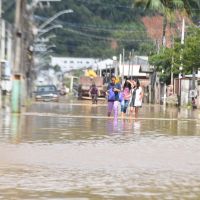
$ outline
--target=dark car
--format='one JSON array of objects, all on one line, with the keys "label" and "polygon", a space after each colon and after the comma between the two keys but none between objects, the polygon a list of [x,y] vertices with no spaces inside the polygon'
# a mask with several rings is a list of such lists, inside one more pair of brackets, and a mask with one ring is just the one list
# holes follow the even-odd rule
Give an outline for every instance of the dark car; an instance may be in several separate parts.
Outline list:
[{"label": "dark car", "polygon": [[35,94],[35,100],[38,101],[53,101],[58,102],[59,100],[58,90],[57,89],[55,85],[44,85],[40,86],[37,86],[37,88]]}]

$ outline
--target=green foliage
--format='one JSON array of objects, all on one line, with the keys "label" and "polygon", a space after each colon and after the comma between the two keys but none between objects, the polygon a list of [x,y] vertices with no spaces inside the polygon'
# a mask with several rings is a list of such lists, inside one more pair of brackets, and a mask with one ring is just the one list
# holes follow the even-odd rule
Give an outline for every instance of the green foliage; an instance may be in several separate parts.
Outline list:
[{"label": "green foliage", "polygon": [[160,53],[150,56],[150,61],[149,59],[150,64],[155,66],[157,72],[160,72],[160,80],[161,78],[163,82],[169,83],[170,81],[170,77],[172,69],[172,65],[173,49],[168,48],[164,48],[160,50]]},{"label": "green foliage", "polygon": [[[121,54],[123,47],[128,51],[134,50],[134,52],[148,55],[147,49],[143,48],[146,45],[150,49],[154,48],[150,40],[147,36],[145,28],[141,21],[141,16],[144,14],[141,8],[132,8],[132,2],[129,0],[109,0],[111,1],[103,0],[69,0],[56,3],[52,3],[52,8],[38,9],[36,14],[45,17],[46,19],[55,14],[56,12],[67,9],[73,9],[73,13],[60,16],[56,23],[62,24],[64,28],[57,30],[52,30],[57,36],[56,40],[51,41],[56,44],[57,48],[55,53],[59,55],[82,57],[94,57],[105,58]],[[140,47],[141,43],[144,44],[142,48]],[[42,24],[42,21],[38,23]]]},{"label": "green foliage", "polygon": [[187,37],[186,38],[185,43],[183,49],[183,66],[185,71],[188,72],[192,72],[190,71],[194,68],[196,71],[199,67],[200,69],[200,29],[194,27],[189,29],[189,33]]},{"label": "green foliage", "polygon": [[[197,71],[197,70],[200,66],[200,53],[199,55],[200,49],[200,29],[197,27],[191,27],[188,31],[188,33],[186,37],[185,42],[182,46],[179,39],[174,43],[174,48],[163,48],[160,52],[160,53],[152,55],[150,58],[150,64],[156,66],[156,70],[161,73],[161,77],[165,82],[169,82],[170,78],[171,71],[176,75],[178,75],[178,73],[191,74],[193,70],[193,69]],[[183,69],[180,72],[180,67],[181,65]]]},{"label": "green foliage", "polygon": [[142,55],[150,56],[154,54],[155,52],[155,48],[153,44],[151,43],[145,43],[141,42],[139,48],[139,54]]},{"label": "green foliage", "polygon": [[[160,6],[162,2],[162,8],[166,8],[166,13],[169,9],[173,10],[178,8],[191,8],[190,11],[192,11],[191,16],[197,21],[199,21],[199,12],[196,12],[199,5],[200,0],[190,0],[188,5],[186,0],[173,0],[171,1],[161,0],[87,0],[64,0],[60,2],[52,2],[50,7],[45,6],[45,2],[43,8],[39,7],[33,13],[41,18],[36,21],[37,26],[38,26],[51,17],[60,11],[67,9],[71,9],[75,12],[68,14],[64,14],[51,23],[49,26],[56,24],[62,24],[64,28],[62,29],[54,29],[47,34],[43,34],[44,37],[51,33],[56,34],[57,37],[50,40],[57,46],[55,54],[62,56],[93,57],[105,58],[120,54],[124,48],[128,51],[134,50],[135,54],[149,55],[154,52],[154,45],[147,35],[146,30],[141,21],[141,18],[146,15],[153,14],[163,11]],[[15,0],[2,0],[3,4],[3,17],[13,23],[14,22]],[[143,5],[154,8],[154,11],[144,10],[143,7],[137,7],[135,6],[138,1]],[[169,2],[173,2],[173,9],[171,7],[171,3],[168,5]],[[32,0],[26,1],[30,4]]]},{"label": "green foliage", "polygon": [[53,67],[54,71],[57,72],[61,72],[61,70],[60,66],[57,65]]},{"label": "green foliage", "polygon": [[3,10],[2,14],[2,18],[3,18],[10,22],[11,23],[15,22],[14,21],[14,19],[15,11],[14,13],[15,7],[15,0],[11,0],[7,1],[6,0],[2,0],[2,12]]}]

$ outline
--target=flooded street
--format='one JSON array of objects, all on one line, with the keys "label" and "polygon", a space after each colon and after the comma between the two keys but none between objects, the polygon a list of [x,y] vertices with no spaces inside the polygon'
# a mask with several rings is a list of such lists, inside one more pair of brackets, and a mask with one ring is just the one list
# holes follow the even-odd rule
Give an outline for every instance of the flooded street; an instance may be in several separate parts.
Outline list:
[{"label": "flooded street", "polygon": [[133,199],[144,200],[149,199],[154,200],[167,199],[200,199],[200,112],[196,110],[182,109],[153,105],[144,105],[140,111],[138,119],[115,119],[106,117],[106,102],[94,106],[88,101],[69,101],[65,103],[36,103],[29,107],[27,111],[21,115],[11,114],[9,108],[4,109],[0,116],[0,199],[79,199],[83,200],[112,199]]}]

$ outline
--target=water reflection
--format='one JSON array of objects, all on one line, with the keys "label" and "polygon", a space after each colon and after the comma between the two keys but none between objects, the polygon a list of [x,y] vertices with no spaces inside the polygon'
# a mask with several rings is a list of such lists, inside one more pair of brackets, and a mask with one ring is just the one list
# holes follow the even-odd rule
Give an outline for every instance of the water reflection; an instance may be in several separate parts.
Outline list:
[{"label": "water reflection", "polygon": [[12,114],[11,117],[11,139],[12,137],[11,141],[14,142],[20,142],[20,136],[22,132],[23,127],[24,128],[22,123],[21,116],[17,114]]},{"label": "water reflection", "polygon": [[132,134],[134,133],[133,128],[134,122],[133,124],[133,119],[121,119],[115,118],[111,118],[107,120],[106,119],[107,127],[107,131],[108,135],[112,135],[110,136],[117,135],[125,135]]},{"label": "water reflection", "polygon": [[[179,112],[175,109],[166,109],[167,114],[161,112],[161,108],[159,107],[148,106],[144,108],[137,120],[127,118],[123,119],[119,118],[117,119],[104,117],[106,112],[106,106],[85,106],[84,104],[82,109],[86,115],[77,115],[77,110],[82,105],[75,105],[74,108],[74,112],[63,114],[65,110],[63,106],[67,107],[65,104],[59,108],[57,104],[44,104],[43,106],[36,104],[36,111],[39,109],[40,112],[32,112],[29,114],[15,115],[8,112],[3,112],[1,116],[0,127],[0,141],[21,142],[30,142],[34,141],[43,142],[66,142],[66,140],[98,139],[102,139],[108,135],[115,135],[138,134],[155,136],[160,135],[172,136],[199,135],[200,120],[195,117],[199,115],[196,114],[187,119],[182,116],[184,112]],[[155,114],[159,110],[161,116],[163,117],[155,118]],[[31,107],[30,111],[34,111],[34,107]],[[52,113],[56,109],[58,113]],[[61,114],[59,114],[59,109],[61,109]],[[168,118],[170,113],[172,118]],[[69,107],[73,107],[71,103]],[[191,115],[190,111],[187,115]],[[149,115],[154,116],[148,118]],[[173,117],[177,115],[177,119]]]}]

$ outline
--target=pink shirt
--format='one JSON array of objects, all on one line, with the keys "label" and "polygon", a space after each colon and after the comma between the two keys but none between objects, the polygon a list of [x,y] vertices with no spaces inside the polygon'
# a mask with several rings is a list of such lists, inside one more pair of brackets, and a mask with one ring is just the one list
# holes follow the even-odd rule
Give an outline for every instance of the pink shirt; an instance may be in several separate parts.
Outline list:
[{"label": "pink shirt", "polygon": [[129,88],[127,87],[125,87],[123,91],[124,99],[125,100],[130,100],[131,95],[130,92]]}]

